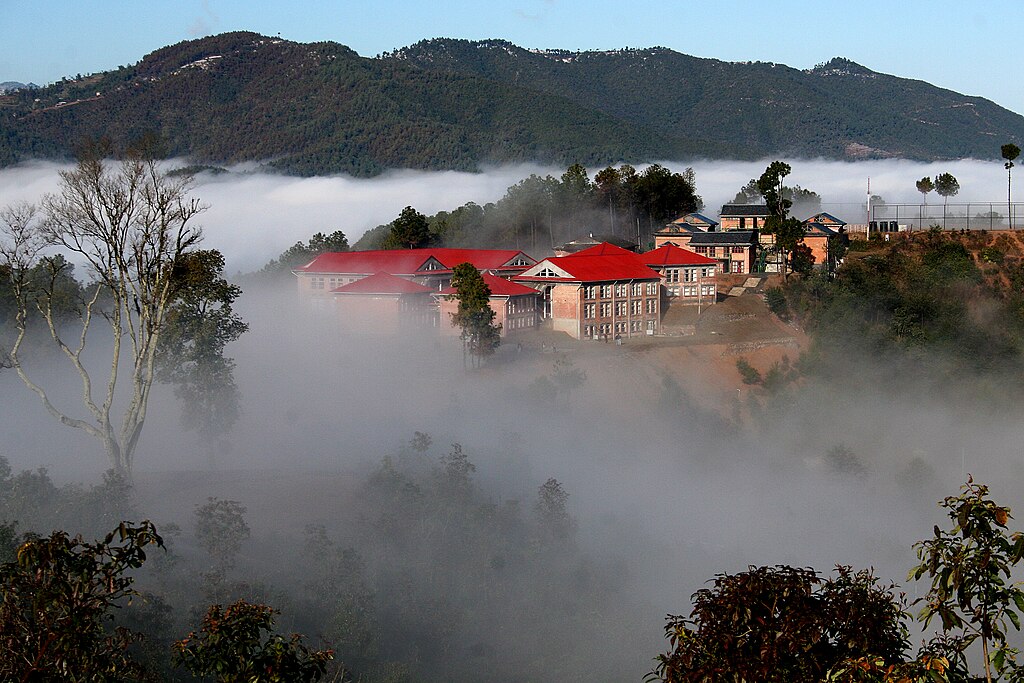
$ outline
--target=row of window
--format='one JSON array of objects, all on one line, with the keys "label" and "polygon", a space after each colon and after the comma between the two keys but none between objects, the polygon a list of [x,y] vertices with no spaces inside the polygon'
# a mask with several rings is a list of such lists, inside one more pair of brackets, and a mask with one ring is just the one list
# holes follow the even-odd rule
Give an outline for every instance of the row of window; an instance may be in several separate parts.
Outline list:
[{"label": "row of window", "polygon": [[[614,304],[615,317],[624,317],[628,315],[641,316],[645,311],[648,315],[657,313],[657,299],[647,299],[645,300],[619,301]],[[594,303],[585,303],[583,307],[583,319],[593,319],[597,317],[605,318],[612,317],[613,306],[611,302],[603,302],[599,305]]]},{"label": "row of window", "polygon": [[715,267],[707,267],[701,268],[694,267],[690,268],[667,268],[664,272],[666,283],[693,282],[697,280],[699,274],[700,278],[715,277]]},{"label": "row of window", "polygon": [[513,297],[509,299],[507,307],[507,312],[511,314],[521,312],[526,312],[535,310],[536,306],[535,305],[536,297],[531,296],[525,297]]},{"label": "row of window", "polygon": [[718,251],[719,247],[699,246],[694,246],[693,249],[695,253],[714,257],[720,255],[724,256],[729,254],[730,252],[734,254],[743,254],[750,248],[746,246],[727,246],[721,247],[721,252]]},{"label": "row of window", "polygon": [[623,335],[629,333],[641,333],[645,330],[654,331],[657,324],[655,320],[636,320],[628,322],[604,323],[583,326],[583,337],[597,339],[610,337],[613,332],[617,335]]},{"label": "row of window", "polygon": [[517,329],[536,326],[535,318],[531,317],[517,317],[515,318],[508,318],[505,322],[505,327],[508,329]]},{"label": "row of window", "polygon": [[[698,285],[684,285],[683,287],[675,286],[667,287],[667,291],[669,296],[697,297],[698,293]],[[702,285],[700,288],[700,295],[710,297],[715,295],[715,285]]]},{"label": "row of window", "polygon": [[617,298],[625,298],[631,295],[635,297],[643,296],[644,294],[653,295],[657,293],[658,284],[653,282],[646,283],[624,283],[597,285],[590,285],[584,286],[584,299],[588,299],[603,298],[610,298],[614,295]]}]

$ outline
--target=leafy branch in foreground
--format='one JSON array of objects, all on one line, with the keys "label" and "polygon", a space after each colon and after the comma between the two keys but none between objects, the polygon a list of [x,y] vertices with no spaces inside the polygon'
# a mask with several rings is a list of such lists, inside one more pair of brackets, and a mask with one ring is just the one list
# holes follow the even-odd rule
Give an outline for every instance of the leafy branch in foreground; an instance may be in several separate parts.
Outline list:
[{"label": "leafy branch in foreground", "polygon": [[969,478],[960,495],[947,497],[940,503],[954,524],[948,532],[935,525],[933,538],[915,544],[920,562],[910,573],[910,578],[917,580],[926,575],[931,579],[931,587],[927,595],[916,601],[924,604],[920,615],[925,627],[938,615],[944,635],[953,634],[954,651],[961,664],[966,668],[966,649],[976,641],[981,640],[986,680],[990,682],[1009,673],[1011,680],[1021,680],[1024,672],[1016,663],[1018,649],[1008,646],[1006,633],[1009,625],[1020,631],[1020,613],[1024,613],[1024,593],[1018,584],[1010,582],[1012,569],[1024,557],[1024,533],[1007,531],[1010,509],[997,504],[988,497],[989,488]]}]

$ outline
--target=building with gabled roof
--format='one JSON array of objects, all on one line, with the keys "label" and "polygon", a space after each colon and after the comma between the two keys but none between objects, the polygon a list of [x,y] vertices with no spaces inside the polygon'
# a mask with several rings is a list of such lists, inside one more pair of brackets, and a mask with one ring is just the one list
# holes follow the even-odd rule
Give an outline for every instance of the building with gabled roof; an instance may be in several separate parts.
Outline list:
[{"label": "building with gabled roof", "polygon": [[577,257],[600,256],[617,256],[638,257],[637,253],[631,250],[609,242],[603,242],[571,254],[565,256],[576,258]]},{"label": "building with gabled roof", "polygon": [[665,225],[664,227],[653,233],[655,249],[667,244],[685,248],[688,244],[692,235],[697,232],[711,232],[716,230],[719,223],[699,213],[694,212],[686,214]]},{"label": "building with gabled roof", "polygon": [[555,247],[554,250],[556,256],[563,256],[575,254],[580,252],[605,243],[621,248],[632,253],[636,253],[637,244],[628,240],[612,236],[600,237],[596,238],[590,234],[588,237],[577,239]]},{"label": "building with gabled roof", "polygon": [[332,252],[321,254],[306,264],[293,270],[297,278],[300,296],[306,299],[325,295],[338,287],[357,281],[375,273],[387,273],[416,282],[438,291],[450,285],[452,270],[457,264],[469,262],[479,270],[492,272],[505,277],[521,272],[537,262],[520,250],[455,249],[445,248],[425,249],[414,249]]},{"label": "building with gabled roof", "polygon": [[642,254],[641,258],[646,265],[660,274],[664,294],[682,304],[711,304],[717,300],[717,288],[716,271],[719,265],[717,260],[670,244],[666,244],[654,250]]},{"label": "building with gabled roof", "polygon": [[552,319],[552,330],[565,332],[575,339],[599,339],[626,338],[657,333],[660,325],[660,274],[643,264],[638,254],[628,253],[588,254],[547,258],[514,277],[513,281],[538,289],[542,298],[541,316]]},{"label": "building with gabled roof", "polygon": [[765,221],[770,215],[766,204],[724,204],[719,213],[721,231],[736,230],[756,230],[764,226]]},{"label": "building with gabled roof", "polygon": [[[495,323],[501,325],[501,336],[529,329],[534,329],[538,326],[540,294],[537,289],[502,278],[484,271],[481,276],[490,290],[489,305],[495,313]],[[438,303],[439,315],[439,326],[443,334],[458,335],[461,331],[451,323],[451,315],[457,311],[458,302],[454,297],[456,291],[453,286],[433,294]]]},{"label": "building with gabled roof", "polygon": [[391,333],[403,328],[434,326],[435,310],[431,296],[434,289],[382,271],[330,290],[329,296],[342,327],[346,331],[378,333]]},{"label": "building with gabled roof", "polygon": [[821,212],[810,217],[803,222],[803,227],[805,231],[804,244],[809,247],[817,265],[827,265],[829,258],[829,239],[845,232],[845,222],[826,212]]},{"label": "building with gabled roof", "polygon": [[756,270],[756,258],[758,239],[758,230],[729,230],[724,231],[694,234],[687,248],[699,255],[716,260],[719,264],[719,270],[723,273],[748,273]]}]

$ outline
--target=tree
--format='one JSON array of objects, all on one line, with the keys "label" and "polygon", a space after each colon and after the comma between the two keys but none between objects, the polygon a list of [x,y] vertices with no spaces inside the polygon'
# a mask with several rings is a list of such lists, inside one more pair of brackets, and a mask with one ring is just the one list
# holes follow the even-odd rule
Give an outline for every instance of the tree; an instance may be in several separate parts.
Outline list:
[{"label": "tree", "polygon": [[223,278],[224,258],[220,252],[213,250],[199,250],[182,255],[173,266],[174,297],[166,315],[167,327],[157,358],[158,379],[175,385],[175,394],[183,404],[182,421],[186,428],[194,430],[207,442],[231,429],[238,416],[238,390],[233,377],[234,361],[224,356],[224,348],[248,330],[248,325],[233,311],[233,304],[242,290]]},{"label": "tree", "polygon": [[948,202],[948,198],[957,195],[960,189],[959,181],[951,174],[947,172],[936,176],[934,181],[935,191],[944,198],[944,204]]},{"label": "tree", "polygon": [[293,634],[287,639],[272,632],[276,610],[266,605],[249,603],[240,600],[225,608],[218,605],[211,606],[203,618],[200,630],[173,644],[175,663],[197,678],[212,677],[220,683],[233,683],[237,681],[257,681],[261,683],[312,683],[321,679],[334,655],[330,650],[312,650],[303,644],[301,635]]},{"label": "tree", "polygon": [[927,195],[935,189],[935,185],[931,178],[925,177],[915,182],[917,191],[921,193],[923,197],[923,203],[927,205]]},{"label": "tree", "polygon": [[460,328],[464,351],[469,353],[478,368],[483,358],[492,354],[500,343],[501,326],[494,323],[495,313],[489,304],[490,289],[475,266],[468,262],[454,266],[452,278],[452,287],[456,290],[452,297],[458,301],[458,308],[451,316],[453,325]]},{"label": "tree", "polygon": [[[803,225],[798,219],[787,217],[793,202],[786,196],[783,180],[791,171],[791,167],[783,161],[773,161],[757,181],[758,190],[764,198],[769,214],[761,233],[774,235],[774,245],[770,248],[781,256],[779,265],[784,274],[789,260],[787,255],[795,250],[802,243],[805,233]],[[802,269],[806,264],[806,254],[801,254],[798,259],[798,264]]]},{"label": "tree", "polygon": [[282,253],[277,259],[273,259],[260,270],[261,274],[272,275],[290,274],[292,270],[307,263],[320,254],[331,252],[347,252],[350,248],[347,238],[343,232],[339,230],[327,235],[321,232],[313,234],[307,243],[299,241]]},{"label": "tree", "polygon": [[1024,614],[1024,590],[1011,581],[1012,568],[1024,557],[1024,533],[1007,531],[1010,509],[997,504],[988,497],[988,487],[974,482],[970,476],[958,496],[949,496],[941,503],[954,525],[948,532],[935,525],[933,537],[915,545],[921,563],[910,571],[910,578],[917,580],[926,575],[932,579],[929,593],[916,602],[924,604],[920,616],[926,628],[935,615],[940,618],[943,634],[958,632],[950,642],[962,666],[966,666],[965,650],[975,641],[981,640],[986,680],[992,683],[994,671],[997,678],[1015,668],[1013,680],[1018,680],[1024,670],[1018,669],[1015,660],[1018,650],[1007,645],[1006,632],[1009,624],[1020,630],[1020,612]]},{"label": "tree", "polygon": [[849,660],[872,655],[889,664],[900,663],[907,643],[902,604],[890,587],[881,586],[869,571],[854,572],[850,567],[838,566],[836,577],[823,580],[814,570],[778,566],[753,568],[735,575],[721,574],[714,578],[712,587],[697,591],[693,596],[694,607],[689,618],[669,615],[665,629],[673,650],[657,657],[658,665],[648,678],[669,683],[708,681],[820,682],[832,668]]},{"label": "tree", "polygon": [[[5,213],[0,229],[0,261],[9,279],[16,304],[14,343],[4,353],[24,384],[37,395],[47,411],[62,424],[82,430],[101,443],[112,467],[130,478],[135,454],[147,416],[150,394],[156,374],[156,359],[174,294],[173,268],[201,239],[200,229],[192,227],[192,219],[205,208],[189,195],[192,179],[186,175],[169,177],[152,158],[132,149],[115,169],[102,158],[107,149],[95,146],[83,151],[75,169],[61,172],[58,192],[43,199],[43,217],[32,210]],[[31,309],[38,312],[52,341],[81,381],[83,404],[90,418],[75,418],[57,407],[42,386],[34,381],[22,360]],[[61,248],[87,264],[94,279],[77,308],[78,325],[70,331],[59,324],[56,311],[57,283],[68,268],[66,261],[44,253],[44,248]],[[85,360],[86,343],[98,334],[92,325],[99,320],[108,323],[112,349],[106,381],[96,382]],[[28,276],[38,264],[47,277],[34,279]],[[118,424],[115,403],[126,396]]]},{"label": "tree", "polygon": [[230,569],[234,566],[235,559],[243,544],[250,536],[250,530],[244,518],[247,508],[238,501],[228,500],[220,500],[215,497],[209,497],[207,503],[195,508],[195,535],[200,544],[214,560],[213,575],[214,580],[219,580]]},{"label": "tree", "polygon": [[558,480],[550,477],[545,483],[538,488],[538,495],[534,507],[534,511],[542,540],[547,543],[563,545],[572,542],[576,529],[576,522],[569,513],[566,507],[569,495]]},{"label": "tree", "polygon": [[1008,211],[1007,215],[1009,223],[1012,230],[1012,210],[1011,187],[1011,170],[1014,166],[1013,162],[1019,155],[1021,150],[1017,145],[1010,143],[1001,146],[1001,157],[1006,160],[1004,166],[1008,174]]},{"label": "tree", "polygon": [[758,187],[758,183],[757,179],[750,179],[736,194],[732,201],[733,204],[757,204],[762,200],[762,196]]},{"label": "tree", "polygon": [[81,537],[69,538],[65,532],[55,531],[47,538],[32,538],[17,550],[17,561],[0,565],[0,679],[11,681],[71,680],[79,681],[126,680],[140,669],[125,650],[137,637],[123,628],[111,629],[112,611],[136,593],[130,571],[139,568],[146,559],[145,547],[152,545],[164,546],[152,523],[131,524],[125,521],[99,542],[85,543]]},{"label": "tree", "polygon": [[431,239],[427,217],[410,206],[406,206],[399,215],[390,225],[390,230],[382,245],[382,249],[409,249],[424,248],[430,245]]}]

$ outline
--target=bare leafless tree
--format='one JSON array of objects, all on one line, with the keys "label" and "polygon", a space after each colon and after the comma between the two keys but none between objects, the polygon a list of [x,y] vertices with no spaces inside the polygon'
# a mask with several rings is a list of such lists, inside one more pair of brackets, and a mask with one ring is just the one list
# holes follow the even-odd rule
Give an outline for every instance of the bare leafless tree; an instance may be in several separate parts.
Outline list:
[{"label": "bare leafless tree", "polygon": [[[130,152],[122,162],[112,164],[95,151],[83,155],[74,169],[61,172],[58,192],[44,197],[41,208],[23,203],[0,211],[0,265],[8,276],[16,304],[16,335],[9,349],[0,349],[25,385],[38,396],[46,410],[64,425],[80,429],[100,441],[113,469],[130,477],[154,379],[156,354],[168,307],[174,296],[171,265],[201,240],[201,232],[192,221],[205,207],[189,196],[191,177],[166,175],[155,160]],[[73,417],[54,405],[44,388],[31,377],[21,358],[31,318],[37,311],[49,337],[80,379],[86,419]],[[62,325],[54,308],[55,285],[68,263],[58,251],[87,266],[93,281],[85,287],[74,325]],[[105,377],[96,381],[83,356],[98,320],[108,324],[113,348]]]}]

